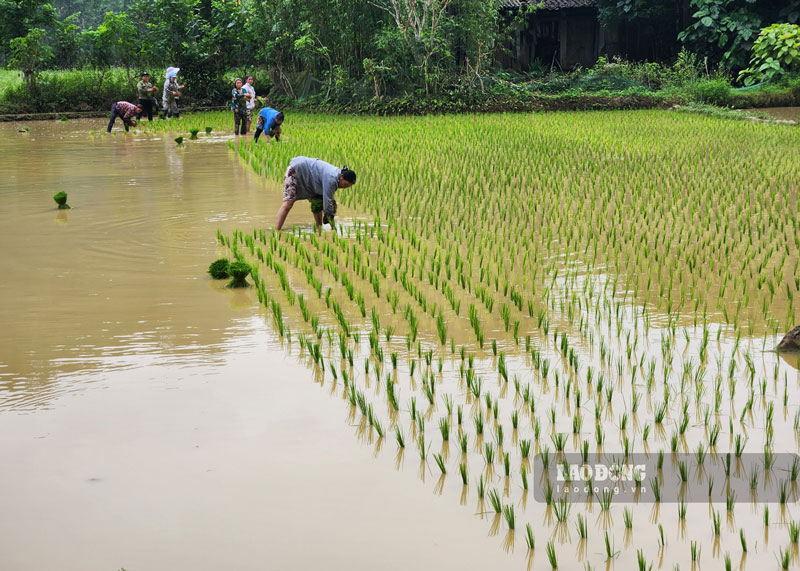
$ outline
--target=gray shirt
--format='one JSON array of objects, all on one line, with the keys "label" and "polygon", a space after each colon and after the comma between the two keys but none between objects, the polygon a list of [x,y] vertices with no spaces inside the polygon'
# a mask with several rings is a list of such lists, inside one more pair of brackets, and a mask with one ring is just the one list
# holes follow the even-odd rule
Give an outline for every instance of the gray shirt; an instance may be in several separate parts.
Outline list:
[{"label": "gray shirt", "polygon": [[342,170],[320,159],[299,156],[292,159],[290,163],[295,172],[296,192],[296,200],[309,199],[323,197],[323,210],[328,217],[332,219],[335,214],[332,201],[338,186],[339,177]]}]

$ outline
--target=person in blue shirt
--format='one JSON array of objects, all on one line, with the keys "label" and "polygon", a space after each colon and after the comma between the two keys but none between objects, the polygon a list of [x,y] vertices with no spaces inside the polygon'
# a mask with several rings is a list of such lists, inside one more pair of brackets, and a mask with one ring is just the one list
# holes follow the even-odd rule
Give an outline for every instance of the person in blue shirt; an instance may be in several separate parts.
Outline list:
[{"label": "person in blue shirt", "polygon": [[287,169],[284,182],[283,203],[277,214],[276,221],[276,231],[281,229],[289,212],[297,200],[310,200],[312,214],[317,227],[327,222],[335,229],[334,219],[336,212],[336,202],[333,196],[337,190],[351,187],[356,181],[356,173],[346,166],[339,168],[319,159],[300,156],[292,158]]},{"label": "person in blue shirt", "polygon": [[263,130],[267,133],[267,138],[274,137],[276,141],[280,141],[281,130],[281,126],[284,120],[284,113],[270,107],[265,107],[260,112],[257,121],[257,125],[254,138],[257,142]]}]

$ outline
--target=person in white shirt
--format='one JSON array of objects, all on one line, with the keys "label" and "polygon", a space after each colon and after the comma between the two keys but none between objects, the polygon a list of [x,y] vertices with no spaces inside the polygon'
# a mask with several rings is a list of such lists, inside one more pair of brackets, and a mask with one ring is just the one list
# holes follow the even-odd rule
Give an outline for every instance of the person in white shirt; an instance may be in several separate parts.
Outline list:
[{"label": "person in white shirt", "polygon": [[253,112],[256,102],[256,93],[253,85],[254,79],[252,75],[247,75],[242,89],[251,96],[247,100],[246,106],[247,114],[247,131],[250,132]]}]

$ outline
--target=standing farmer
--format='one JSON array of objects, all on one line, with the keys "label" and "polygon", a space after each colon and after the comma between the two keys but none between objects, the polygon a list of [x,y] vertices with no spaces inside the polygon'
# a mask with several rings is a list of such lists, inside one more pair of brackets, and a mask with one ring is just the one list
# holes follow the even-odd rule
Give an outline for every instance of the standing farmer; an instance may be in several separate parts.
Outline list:
[{"label": "standing farmer", "polygon": [[171,67],[167,69],[167,77],[164,86],[162,97],[163,110],[162,119],[168,116],[179,117],[179,111],[177,101],[181,94],[180,90],[186,85],[179,85],[177,81],[177,75],[179,68]]},{"label": "standing farmer", "polygon": [[141,105],[134,105],[128,102],[121,101],[113,104],[111,110],[110,120],[106,131],[110,133],[117,117],[121,118],[126,132],[128,131],[130,126],[136,126],[136,121],[135,116],[143,111]]},{"label": "standing farmer", "polygon": [[285,175],[283,199],[284,201],[277,214],[276,223],[276,230],[281,229],[288,214],[296,201],[308,199],[311,203],[311,209],[316,225],[320,226],[325,222],[329,222],[335,229],[334,218],[336,211],[335,192],[341,188],[347,188],[356,183],[356,173],[345,166],[340,169],[319,159],[299,156],[291,160]]},{"label": "standing farmer", "polygon": [[250,96],[243,88],[243,84],[241,78],[236,77],[231,99],[231,108],[234,114],[234,135],[245,135],[247,130],[247,113],[246,104]]},{"label": "standing farmer", "polygon": [[246,103],[247,121],[246,129],[249,133],[251,130],[251,126],[252,116],[256,102],[256,93],[253,86],[254,78],[252,75],[247,75],[244,82],[243,88],[250,96]]},{"label": "standing farmer", "polygon": [[152,85],[149,80],[149,75],[146,71],[141,73],[141,80],[137,83],[138,103],[142,108],[143,111],[136,116],[137,120],[141,118],[143,114],[147,115],[148,121],[152,121],[153,115],[154,94],[157,92],[157,88]]}]

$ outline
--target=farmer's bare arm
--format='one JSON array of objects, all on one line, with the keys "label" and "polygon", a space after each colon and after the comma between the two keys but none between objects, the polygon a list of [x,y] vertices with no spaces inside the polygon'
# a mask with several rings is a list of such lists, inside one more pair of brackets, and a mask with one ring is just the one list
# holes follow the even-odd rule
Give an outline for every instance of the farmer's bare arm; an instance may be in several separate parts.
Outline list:
[{"label": "farmer's bare arm", "polygon": [[276,219],[276,230],[281,230],[287,216],[289,212],[293,207],[294,201],[285,201],[279,209]]}]

